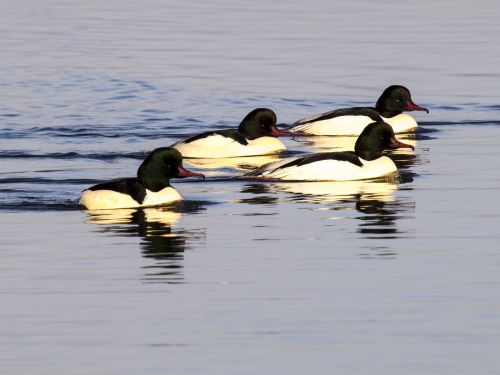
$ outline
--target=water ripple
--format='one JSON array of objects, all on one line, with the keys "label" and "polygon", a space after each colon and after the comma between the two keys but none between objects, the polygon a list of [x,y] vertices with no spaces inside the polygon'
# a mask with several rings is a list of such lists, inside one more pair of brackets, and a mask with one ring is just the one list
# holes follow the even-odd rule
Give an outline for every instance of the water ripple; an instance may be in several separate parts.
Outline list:
[{"label": "water ripple", "polygon": [[132,159],[143,160],[148,153],[146,152],[113,153],[88,153],[68,152],[62,153],[58,152],[37,154],[33,153],[13,150],[0,151],[0,159],[92,159],[109,161],[123,158]]}]

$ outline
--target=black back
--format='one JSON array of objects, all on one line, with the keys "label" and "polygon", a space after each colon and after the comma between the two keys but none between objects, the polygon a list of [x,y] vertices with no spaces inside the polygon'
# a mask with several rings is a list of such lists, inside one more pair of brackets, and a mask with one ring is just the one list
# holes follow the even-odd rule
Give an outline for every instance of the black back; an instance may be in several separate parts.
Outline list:
[{"label": "black back", "polygon": [[225,137],[230,138],[243,145],[247,145],[248,142],[243,134],[239,130],[235,129],[230,129],[226,130],[220,130],[207,132],[199,134],[182,141],[182,143],[190,143],[195,141],[201,139],[208,137],[212,135],[220,135]]},{"label": "black back", "polygon": [[334,110],[310,117],[299,120],[290,126],[289,128],[299,125],[321,121],[331,119],[336,117],[345,116],[366,116],[374,121],[378,121],[382,120],[379,114],[375,108],[369,107],[353,107],[351,108],[345,108]]},{"label": "black back", "polygon": [[146,195],[146,190],[144,186],[139,182],[137,178],[125,178],[119,179],[112,180],[99,184],[92,186],[86,190],[109,190],[124,194],[130,195],[130,196],[141,205]]},{"label": "black back", "polygon": [[412,102],[411,95],[409,91],[406,87],[398,85],[392,85],[385,89],[381,96],[377,101],[375,108],[380,114],[382,116],[386,118],[390,118],[400,114],[407,108],[407,103]]},{"label": "black back", "polygon": [[[345,152],[328,152],[305,155],[305,156],[294,159],[289,162],[279,166],[271,170],[270,172],[274,172],[286,168],[296,166],[298,167],[312,163],[324,160],[335,160],[348,162],[360,167],[364,166],[356,153],[351,151]],[[250,177],[256,177],[261,176],[265,172],[267,172],[270,165],[275,163],[268,163],[252,171],[245,174],[245,176]]]},{"label": "black back", "polygon": [[328,152],[312,154],[308,155],[304,157],[293,160],[290,162],[281,166],[277,169],[285,168],[293,166],[301,166],[315,162],[326,160],[333,160],[344,161],[349,162],[358,166],[362,167],[363,165],[354,151],[346,152]]}]

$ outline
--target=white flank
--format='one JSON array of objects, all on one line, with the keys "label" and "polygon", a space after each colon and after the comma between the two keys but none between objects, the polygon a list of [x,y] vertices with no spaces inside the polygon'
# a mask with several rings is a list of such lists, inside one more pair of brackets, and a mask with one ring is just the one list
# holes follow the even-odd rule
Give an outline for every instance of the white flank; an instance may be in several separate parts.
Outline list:
[{"label": "white flank", "polygon": [[254,140],[248,140],[248,145],[243,145],[233,139],[219,135],[213,135],[188,143],[179,142],[173,145],[184,157],[191,158],[228,158],[233,157],[263,155],[275,153],[286,149],[286,146],[278,139],[274,137],[261,137]]},{"label": "white flank", "polygon": [[82,192],[80,199],[80,204],[91,210],[98,209],[136,208],[139,207],[160,205],[175,201],[182,200],[182,196],[172,187],[167,187],[158,192],[152,192],[146,189],[146,196],[144,201],[141,205],[129,195],[110,190],[86,190]]},{"label": "white flank", "polygon": [[404,113],[398,115],[391,118],[383,118],[384,121],[390,125],[393,129],[395,133],[407,132],[416,129],[418,125],[415,119],[409,115]]},{"label": "white flank", "polygon": [[276,170],[276,168],[289,162],[297,158],[285,159],[279,162],[264,166],[265,170],[258,177],[283,180],[306,181],[344,181],[369,179],[383,176],[397,171],[397,167],[391,159],[385,156],[383,156],[375,160],[369,161],[361,159],[363,166],[361,167],[347,161],[331,160],[323,160],[299,166],[296,165]]},{"label": "white flank", "polygon": [[157,192],[153,192],[146,189],[146,196],[142,206],[154,206],[176,201],[183,200],[182,196],[172,187],[167,187]]}]

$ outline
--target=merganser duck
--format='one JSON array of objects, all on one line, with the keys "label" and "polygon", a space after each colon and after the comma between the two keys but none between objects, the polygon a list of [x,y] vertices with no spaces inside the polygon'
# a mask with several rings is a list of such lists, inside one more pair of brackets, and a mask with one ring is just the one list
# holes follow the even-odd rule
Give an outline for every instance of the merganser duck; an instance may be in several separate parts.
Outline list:
[{"label": "merganser duck", "polygon": [[374,121],[383,121],[392,126],[395,133],[405,132],[416,129],[418,126],[417,122],[410,116],[402,113],[405,111],[425,111],[429,113],[428,109],[417,105],[413,102],[409,91],[406,87],[398,85],[393,85],[386,88],[376,103],[375,107],[358,107],[338,109],[299,120],[286,129],[288,132],[299,132],[316,135],[359,135],[365,127]]},{"label": "merganser duck", "polygon": [[179,178],[188,177],[205,177],[201,174],[192,172],[182,167],[182,154],[174,148],[168,147],[154,149],[146,158],[140,166],[137,173],[137,177],[111,180],[91,187],[83,191],[80,198],[80,203],[88,209],[105,209],[132,208],[159,205],[183,199],[181,195],[170,185],[169,180],[175,177]]},{"label": "merganser duck", "polygon": [[396,172],[397,168],[393,161],[381,153],[388,148],[413,148],[413,146],[399,142],[395,137],[394,132],[391,126],[381,121],[370,123],[362,132],[355,143],[355,151],[318,153],[284,159],[278,162],[270,163],[244,175],[244,177],[268,180],[322,181],[329,181],[333,180],[341,181],[369,179],[379,177]]},{"label": "merganser duck", "polygon": [[172,147],[180,151],[185,158],[220,158],[262,155],[276,153],[286,149],[286,146],[279,140],[276,137],[290,134],[281,130],[276,127],[276,115],[272,110],[265,108],[257,108],[246,115],[237,129],[218,130],[206,132],[175,143]]}]

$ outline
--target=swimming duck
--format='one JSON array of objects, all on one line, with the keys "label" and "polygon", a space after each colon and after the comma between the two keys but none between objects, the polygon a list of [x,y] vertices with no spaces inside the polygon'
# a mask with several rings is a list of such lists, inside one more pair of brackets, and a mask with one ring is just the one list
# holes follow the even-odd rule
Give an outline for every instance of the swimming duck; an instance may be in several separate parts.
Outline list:
[{"label": "swimming duck", "polygon": [[395,133],[406,132],[417,128],[419,124],[410,116],[402,112],[407,111],[424,111],[429,112],[428,108],[421,107],[415,104],[412,100],[410,92],[406,87],[398,85],[393,85],[386,88],[376,103],[375,107],[357,107],[338,109],[299,120],[286,129],[288,132],[301,132],[316,135],[359,135],[366,126],[374,121],[384,121],[393,127]]},{"label": "swimming duck", "polygon": [[192,172],[182,167],[182,154],[174,148],[168,147],[154,149],[146,158],[140,166],[137,173],[137,177],[118,179],[105,182],[91,187],[83,191],[80,198],[80,203],[88,209],[103,209],[132,208],[159,205],[175,201],[182,200],[182,196],[170,185],[169,180],[174,177],[178,178],[189,177],[205,177],[201,174]]},{"label": "swimming duck", "polygon": [[277,162],[270,163],[242,176],[244,177],[271,180],[321,181],[333,180],[342,181],[369,179],[383,176],[397,171],[397,167],[389,157],[381,155],[386,148],[413,148],[413,146],[398,141],[391,126],[381,121],[377,121],[370,124],[362,131],[355,144],[355,151],[318,153],[297,157],[287,158]]},{"label": "swimming duck", "polygon": [[276,115],[272,110],[265,108],[257,108],[246,115],[237,129],[220,130],[205,132],[175,143],[172,147],[180,151],[185,158],[220,158],[262,155],[276,153],[286,149],[286,146],[279,140],[276,137],[290,134],[281,130],[276,127]]}]

